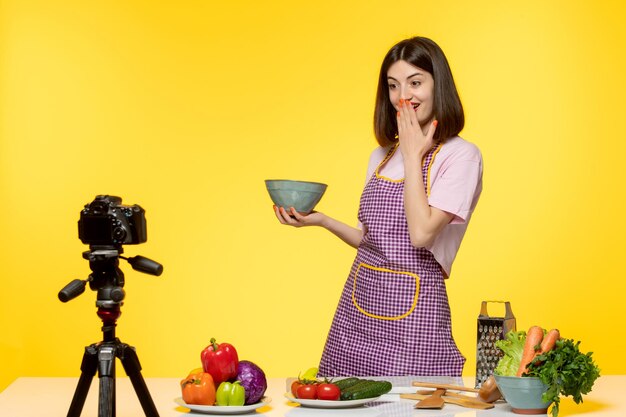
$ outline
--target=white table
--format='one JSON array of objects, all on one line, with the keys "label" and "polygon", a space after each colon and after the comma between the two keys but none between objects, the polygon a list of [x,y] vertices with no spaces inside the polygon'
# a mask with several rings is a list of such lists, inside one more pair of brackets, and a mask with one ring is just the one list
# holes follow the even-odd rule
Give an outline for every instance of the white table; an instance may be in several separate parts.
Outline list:
[{"label": "white table", "polygon": [[[274,378],[269,380],[266,395],[272,399],[270,404],[248,415],[303,417],[354,417],[358,416],[371,417],[503,417],[521,416],[511,412],[510,406],[503,402],[498,402],[495,409],[487,410],[474,410],[448,404],[441,410],[417,410],[413,409],[414,401],[400,400],[397,394],[387,394],[371,406],[340,410],[304,408],[288,402],[284,396],[286,389],[286,382],[284,378]],[[0,393],[0,417],[45,417],[66,416],[77,382],[77,378],[47,378],[20,377]],[[584,397],[584,404],[575,405],[570,397],[561,399],[561,412],[558,417],[582,416],[587,417],[626,417],[626,375],[618,376],[602,376],[596,382],[593,392]],[[175,404],[173,399],[180,396],[179,378],[147,378],[146,382],[152,397],[161,417],[208,416],[208,414],[197,414]],[[128,377],[118,377],[116,392],[117,397],[116,408],[117,417],[140,417],[144,414]],[[98,379],[94,378],[81,417],[97,417]],[[466,377],[462,379],[466,386],[473,386],[474,378]],[[409,385],[401,380],[394,388]],[[440,382],[451,382],[449,379]]]}]

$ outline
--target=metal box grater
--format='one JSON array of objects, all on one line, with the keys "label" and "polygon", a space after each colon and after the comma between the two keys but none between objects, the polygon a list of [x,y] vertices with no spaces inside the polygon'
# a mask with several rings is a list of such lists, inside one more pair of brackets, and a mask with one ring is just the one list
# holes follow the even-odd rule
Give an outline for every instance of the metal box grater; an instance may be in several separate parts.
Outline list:
[{"label": "metal box grater", "polygon": [[[510,302],[498,301],[482,301],[481,308],[477,323],[477,344],[476,367],[476,374],[475,387],[479,388],[482,384],[493,372],[503,354],[500,350],[495,347],[495,342],[505,337],[506,333],[512,330],[516,331],[516,320],[511,309]],[[487,308],[487,303],[505,303],[505,317],[493,317],[488,315]]]}]

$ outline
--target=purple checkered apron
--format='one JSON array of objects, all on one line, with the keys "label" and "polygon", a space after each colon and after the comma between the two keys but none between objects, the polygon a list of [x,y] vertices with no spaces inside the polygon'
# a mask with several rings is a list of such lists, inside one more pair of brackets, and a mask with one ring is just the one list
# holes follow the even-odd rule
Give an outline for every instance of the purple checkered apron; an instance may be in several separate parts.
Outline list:
[{"label": "purple checkered apron", "polygon": [[[379,169],[392,157],[397,145],[388,154],[366,185],[360,200],[359,219],[367,231],[362,240],[344,288],[329,332],[319,368],[321,376],[383,376],[402,375],[425,376],[437,375],[460,376],[465,361],[452,338],[450,312],[443,274],[440,266],[428,250],[411,246],[404,208],[404,180],[392,180],[378,175]],[[441,144],[426,154],[422,170],[425,187],[429,190],[429,169]]]}]

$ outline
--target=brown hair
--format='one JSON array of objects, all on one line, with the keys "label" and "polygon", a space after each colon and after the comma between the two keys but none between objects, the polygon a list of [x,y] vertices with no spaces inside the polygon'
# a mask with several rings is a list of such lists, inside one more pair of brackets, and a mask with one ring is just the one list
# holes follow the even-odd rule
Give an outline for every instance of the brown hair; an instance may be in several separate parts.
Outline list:
[{"label": "brown hair", "polygon": [[433,117],[439,122],[433,138],[437,141],[441,141],[459,134],[464,126],[464,114],[463,109],[448,62],[441,48],[432,40],[422,37],[414,37],[402,41],[393,46],[386,55],[382,63],[380,71],[376,98],[374,118],[374,133],[379,144],[384,147],[397,142],[397,124],[396,111],[390,100],[387,73],[391,65],[398,61],[403,60],[430,73],[434,81]]}]

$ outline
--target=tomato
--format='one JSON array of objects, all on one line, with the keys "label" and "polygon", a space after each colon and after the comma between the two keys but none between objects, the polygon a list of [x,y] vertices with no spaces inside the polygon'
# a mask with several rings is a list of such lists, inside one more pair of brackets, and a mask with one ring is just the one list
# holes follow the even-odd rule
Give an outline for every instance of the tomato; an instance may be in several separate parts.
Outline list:
[{"label": "tomato", "polygon": [[298,387],[296,393],[296,397],[300,399],[316,399],[317,397],[317,389],[316,385],[302,385]]},{"label": "tomato", "polygon": [[339,400],[341,392],[339,387],[337,385],[330,383],[320,383],[317,388],[317,398],[321,400]]},{"label": "tomato", "polygon": [[300,386],[304,385],[300,380],[296,380],[292,382],[291,387],[291,392],[294,397],[297,398],[297,390]]}]

